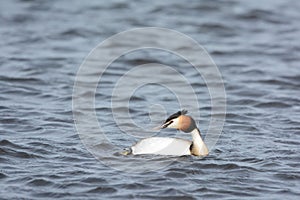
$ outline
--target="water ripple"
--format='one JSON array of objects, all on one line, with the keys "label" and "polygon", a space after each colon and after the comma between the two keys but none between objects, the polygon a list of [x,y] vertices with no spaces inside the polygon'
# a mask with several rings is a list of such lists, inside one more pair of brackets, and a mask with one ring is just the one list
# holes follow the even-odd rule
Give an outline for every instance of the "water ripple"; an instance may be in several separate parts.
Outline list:
[{"label": "water ripple", "polygon": [[[86,199],[112,198],[117,199],[253,199],[295,199],[299,198],[300,128],[300,98],[298,94],[300,85],[299,50],[299,15],[300,4],[295,1],[276,0],[271,4],[264,1],[191,1],[157,2],[140,1],[134,2],[112,1],[104,4],[100,1],[73,1],[71,7],[69,1],[56,1],[15,0],[2,2],[0,9],[1,35],[6,36],[0,42],[3,51],[0,60],[0,178],[2,185],[0,191],[2,199],[39,199],[43,198]],[[202,44],[212,56],[221,71],[226,88],[227,98],[227,106],[226,123],[221,136],[216,146],[204,160],[193,157],[181,157],[164,168],[154,171],[133,174],[118,171],[105,165],[101,161],[121,161],[125,165],[134,161],[138,165],[154,162],[161,163],[173,158],[152,156],[126,157],[115,151],[107,152],[107,156],[100,160],[96,159],[85,147],[76,133],[72,116],[72,90],[76,73],[81,63],[90,50],[107,37],[131,27],[155,26],[171,28],[183,32]],[[111,114],[111,92],[117,80],[132,67],[148,63],[161,63],[176,67],[189,81],[200,99],[200,128],[205,137],[211,115],[210,95],[202,78],[194,70],[185,70],[190,65],[180,58],[165,51],[144,50],[140,52],[132,52],[117,59],[105,74],[95,98],[96,113],[100,124],[107,134],[106,136],[120,149],[134,143],[136,139],[119,130]],[[169,109],[177,110],[176,100],[163,90],[145,88],[131,96],[129,109],[132,118],[138,123],[144,124],[149,118],[148,105],[149,101],[165,105]],[[95,148],[110,148],[109,144],[99,141]],[[115,109],[119,113],[128,112],[126,106],[120,106]],[[189,50],[189,45],[178,45],[177,50]],[[120,41],[119,45],[124,46],[135,41]],[[94,78],[94,72],[87,72],[87,76]],[[81,97],[90,96],[91,92],[84,92]],[[121,122],[123,126],[130,127],[131,123]],[[190,137],[185,134],[178,133],[178,137]],[[118,46],[106,46],[114,51]],[[167,81],[176,85],[176,80]],[[174,134],[166,131],[166,136]],[[84,113],[76,113],[82,117]]]}]

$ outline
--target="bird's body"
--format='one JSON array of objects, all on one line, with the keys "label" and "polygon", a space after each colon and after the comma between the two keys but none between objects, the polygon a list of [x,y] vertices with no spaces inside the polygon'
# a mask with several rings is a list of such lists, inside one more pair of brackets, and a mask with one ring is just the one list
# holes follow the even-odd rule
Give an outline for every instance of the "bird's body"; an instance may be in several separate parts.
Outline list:
[{"label": "bird's body", "polygon": [[132,154],[136,155],[141,154],[147,154],[168,155],[176,155],[180,156],[185,155],[191,155],[190,151],[190,147],[192,143],[191,141],[186,140],[177,138],[157,137],[149,137],[151,138],[146,138],[139,141],[138,143],[131,147]]},{"label": "bird's body", "polygon": [[140,140],[140,141],[131,147],[129,152],[133,154],[133,155],[146,154],[168,155],[175,156],[191,155],[200,156],[204,156],[208,155],[209,151],[201,137],[201,134],[194,121],[190,116],[184,115],[188,112],[184,110],[176,113],[172,115],[159,127],[160,129],[167,128],[174,128],[180,130],[184,132],[190,132],[192,135],[192,141],[177,138],[157,137],[152,137]]}]

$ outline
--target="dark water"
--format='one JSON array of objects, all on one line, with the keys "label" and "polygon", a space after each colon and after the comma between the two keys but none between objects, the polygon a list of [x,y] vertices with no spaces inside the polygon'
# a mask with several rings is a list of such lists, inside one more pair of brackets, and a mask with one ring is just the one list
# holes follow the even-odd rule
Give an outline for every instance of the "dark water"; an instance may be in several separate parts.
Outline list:
[{"label": "dark water", "polygon": [[[296,1],[277,0],[273,1],[192,1],[188,3],[181,1],[164,2],[134,1],[112,1],[108,2],[94,1],[25,1],[2,1],[0,8],[0,32],[1,36],[0,79],[0,199],[29,199],[52,198],[77,199],[127,198],[146,199],[243,199],[296,199],[300,194],[300,92],[300,41],[299,37],[300,3]],[[226,122],[220,139],[207,158],[181,157],[168,166],[155,171],[139,173],[128,173],[115,170],[94,158],[81,142],[75,128],[72,113],[72,93],[76,73],[84,58],[97,44],[113,34],[132,28],[145,26],[156,26],[174,29],[189,35],[205,47],[218,66],[224,79],[227,96],[227,107]],[[106,125],[105,129],[120,148],[130,145],[134,142],[134,138],[118,134],[118,129],[113,121],[109,121],[110,110],[104,108],[110,104],[104,90],[97,98],[103,99],[96,105],[99,111],[97,115]],[[176,59],[160,51],[155,54],[141,53],[119,59],[114,65],[123,67],[155,61],[161,61],[176,65]],[[200,122],[202,131],[205,135],[210,110],[209,99],[205,84],[186,72],[185,77],[189,79],[201,99],[201,117]],[[144,102],[146,98],[155,98],[151,93],[145,96],[142,90],[137,90],[132,102],[131,117],[141,123],[148,117]],[[171,96],[164,96],[163,100],[169,105],[168,114],[179,109]],[[108,86],[119,75],[120,71],[111,71],[106,76]],[[149,156],[140,158],[139,165],[157,158]],[[166,93],[155,92],[157,98]],[[112,160],[120,155],[111,154]],[[143,90],[151,92],[151,87]],[[158,158],[163,160],[170,158]]]}]

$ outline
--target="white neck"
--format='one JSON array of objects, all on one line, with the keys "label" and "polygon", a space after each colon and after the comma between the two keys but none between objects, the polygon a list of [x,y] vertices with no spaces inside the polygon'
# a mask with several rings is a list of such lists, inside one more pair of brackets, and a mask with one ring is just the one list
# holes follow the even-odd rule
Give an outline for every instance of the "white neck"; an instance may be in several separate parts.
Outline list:
[{"label": "white neck", "polygon": [[196,128],[190,133],[192,134],[193,142],[192,154],[199,156],[204,156],[208,155],[209,151],[206,145],[202,139],[201,137],[200,130],[199,132],[198,128]]}]

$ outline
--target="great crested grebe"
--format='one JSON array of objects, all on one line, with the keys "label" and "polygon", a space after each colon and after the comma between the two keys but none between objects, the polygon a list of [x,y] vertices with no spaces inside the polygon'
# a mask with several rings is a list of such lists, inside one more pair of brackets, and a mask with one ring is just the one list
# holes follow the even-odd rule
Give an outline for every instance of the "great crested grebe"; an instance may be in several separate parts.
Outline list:
[{"label": "great crested grebe", "polygon": [[193,118],[185,114],[188,112],[186,110],[182,110],[175,113],[168,117],[166,121],[162,125],[157,128],[161,129],[168,128],[173,128],[187,133],[191,132],[193,141],[186,140],[177,138],[157,137],[152,137],[143,139],[131,147],[125,154],[130,154],[130,153],[134,155],[145,154],[170,155],[175,156],[189,155],[202,156],[207,156],[209,152],[208,148],[204,142],[201,137],[200,131],[199,131]]}]

